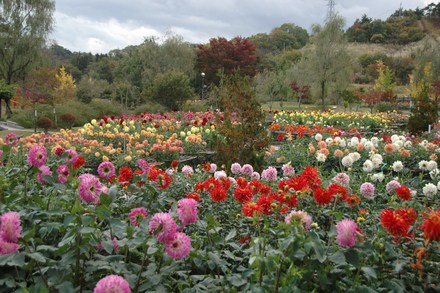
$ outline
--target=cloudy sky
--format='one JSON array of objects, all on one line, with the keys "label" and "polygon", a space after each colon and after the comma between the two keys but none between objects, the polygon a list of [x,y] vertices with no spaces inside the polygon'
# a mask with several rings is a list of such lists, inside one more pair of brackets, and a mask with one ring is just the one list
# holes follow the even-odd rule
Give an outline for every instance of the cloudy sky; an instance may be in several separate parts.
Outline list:
[{"label": "cloudy sky", "polygon": [[[145,37],[155,36],[160,39],[170,32],[180,35],[187,41],[193,43],[207,43],[209,39],[221,36],[229,39],[238,36],[247,37],[260,32],[270,33],[271,29],[287,22],[293,23],[309,30],[312,24],[322,24],[325,19],[328,7],[328,0],[169,0],[56,0],[55,29],[50,38],[58,44],[72,51],[99,53],[106,53],[113,49],[121,49],[129,45],[137,45],[143,42]],[[335,11],[345,18],[347,25],[351,25],[355,19],[365,14],[373,18],[385,19],[402,5],[404,9],[424,8],[428,3],[439,1],[409,0],[335,0]]]}]

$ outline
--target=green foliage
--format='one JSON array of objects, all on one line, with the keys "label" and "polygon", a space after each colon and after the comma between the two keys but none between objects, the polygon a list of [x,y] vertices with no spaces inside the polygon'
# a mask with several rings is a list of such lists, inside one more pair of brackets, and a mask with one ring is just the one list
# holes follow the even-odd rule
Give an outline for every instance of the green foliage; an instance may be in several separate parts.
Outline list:
[{"label": "green foliage", "polygon": [[151,92],[151,99],[161,104],[167,108],[173,111],[177,111],[181,109],[186,100],[190,99],[194,96],[194,92],[190,86],[190,81],[187,75],[181,72],[175,71],[174,70],[157,75],[150,90]]},{"label": "green foliage", "polygon": [[74,124],[76,120],[76,118],[74,114],[67,112],[61,115],[60,116],[60,120],[62,123],[61,127],[66,128],[71,128]]},{"label": "green foliage", "polygon": [[166,107],[161,104],[160,104],[157,102],[148,100],[147,102],[143,104],[138,106],[130,112],[136,115],[138,115],[144,113],[163,113],[167,111]]},{"label": "green foliage", "polygon": [[429,98],[429,88],[423,89],[420,91],[417,97],[415,97],[415,106],[412,111],[411,115],[408,120],[408,132],[415,134],[428,131],[428,126],[437,123],[438,113],[438,107],[437,103]]},{"label": "green foliage", "polygon": [[220,107],[224,112],[223,122],[218,126],[217,135],[214,139],[213,147],[216,152],[215,160],[219,163],[228,166],[235,162],[242,164],[248,163],[253,165],[257,170],[262,167],[263,153],[269,142],[265,128],[261,122],[266,118],[261,110],[260,104],[256,100],[254,90],[251,88],[248,77],[244,77],[238,72],[233,75],[224,77],[218,90],[218,96]]}]

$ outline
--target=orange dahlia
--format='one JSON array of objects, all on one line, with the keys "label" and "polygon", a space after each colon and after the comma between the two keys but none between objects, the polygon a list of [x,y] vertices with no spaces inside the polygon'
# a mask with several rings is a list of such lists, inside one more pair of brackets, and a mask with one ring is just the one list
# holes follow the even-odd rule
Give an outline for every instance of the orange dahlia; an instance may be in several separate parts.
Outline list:
[{"label": "orange dahlia", "polygon": [[428,208],[430,212],[429,214],[427,213],[422,213],[424,217],[424,221],[420,227],[423,230],[425,239],[430,240],[428,241],[440,240],[440,208],[438,208],[437,211],[432,210],[434,209]]}]

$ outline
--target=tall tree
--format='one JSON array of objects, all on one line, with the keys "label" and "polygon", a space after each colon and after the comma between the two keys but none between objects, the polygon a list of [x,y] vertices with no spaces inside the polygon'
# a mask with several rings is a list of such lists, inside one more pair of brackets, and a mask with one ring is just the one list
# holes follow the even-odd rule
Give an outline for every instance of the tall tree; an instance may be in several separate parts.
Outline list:
[{"label": "tall tree", "polygon": [[240,37],[236,37],[228,41],[226,38],[212,38],[208,45],[199,45],[197,49],[197,62],[196,66],[199,71],[205,73],[205,79],[208,84],[218,84],[220,80],[218,73],[221,72],[225,75],[232,75],[239,70],[242,75],[253,77],[257,71],[257,62],[256,47],[254,43],[248,39]]},{"label": "tall tree", "polygon": [[[52,16],[55,6],[54,1],[48,0],[0,0],[0,79],[4,79],[8,85],[10,85],[25,77],[28,72],[42,50],[48,33],[52,30],[53,20]],[[11,114],[10,107],[10,103],[11,97],[4,96],[7,111]]]},{"label": "tall tree", "polygon": [[309,84],[317,84],[320,88],[320,96],[323,110],[325,106],[326,91],[329,84],[336,83],[350,79],[352,70],[352,59],[348,52],[346,39],[343,31],[344,21],[341,17],[337,16],[328,21],[323,28],[317,24],[313,28],[314,34],[312,40],[312,47],[304,54],[303,58],[298,67],[303,80],[297,80]]},{"label": "tall tree", "polygon": [[10,84],[25,77],[34,62],[44,46],[48,35],[52,31],[53,25],[53,14],[55,7],[55,1],[49,0],[0,0],[0,78],[5,79],[8,84]]}]

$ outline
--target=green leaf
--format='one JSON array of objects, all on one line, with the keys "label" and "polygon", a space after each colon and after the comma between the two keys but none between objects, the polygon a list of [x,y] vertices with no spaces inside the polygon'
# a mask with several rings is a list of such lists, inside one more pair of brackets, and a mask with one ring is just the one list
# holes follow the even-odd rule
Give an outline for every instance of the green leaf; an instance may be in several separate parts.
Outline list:
[{"label": "green leaf", "polygon": [[370,279],[372,278],[376,279],[377,277],[376,273],[374,269],[370,267],[365,266],[361,268],[361,269],[366,277],[368,278],[366,279]]},{"label": "green leaf", "polygon": [[46,262],[46,258],[40,253],[38,252],[35,252],[31,253],[26,253],[26,257],[27,256],[32,259],[36,261],[41,263],[45,263]]},{"label": "green leaf", "polygon": [[79,229],[79,233],[84,234],[89,234],[95,232],[95,229],[91,227],[82,227]]},{"label": "green leaf", "polygon": [[228,280],[232,286],[236,287],[240,287],[246,284],[247,282],[246,280],[242,279],[243,278],[239,275],[235,274],[234,275],[228,278]]},{"label": "green leaf", "polygon": [[110,208],[106,205],[100,205],[96,207],[95,211],[99,219],[102,220],[110,218],[112,214]]},{"label": "green leaf", "polygon": [[355,267],[358,267],[359,265],[359,252],[355,249],[348,249],[345,253],[345,257],[347,262]]},{"label": "green leaf", "polygon": [[111,186],[108,191],[108,195],[111,199],[115,199],[117,196],[118,187],[115,185],[113,186]]},{"label": "green leaf", "polygon": [[312,244],[312,246],[319,262],[323,263],[326,259],[326,255],[325,254],[323,245],[321,243],[317,241],[313,241]]},{"label": "green leaf", "polygon": [[337,251],[337,252],[331,255],[330,255],[328,259],[332,262],[337,265],[341,265],[346,264],[345,256],[344,255],[341,251]]},{"label": "green leaf", "polygon": [[84,209],[81,204],[80,200],[78,198],[76,199],[71,211],[72,214],[82,214],[84,213]]},{"label": "green leaf", "polygon": [[147,250],[147,254],[150,255],[151,255],[157,252],[158,250],[159,249],[155,246],[149,246]]},{"label": "green leaf", "polygon": [[100,198],[100,206],[104,205],[105,206],[109,206],[111,203],[113,199],[112,198],[112,197],[104,193],[101,193]]},{"label": "green leaf", "polygon": [[0,266],[8,265],[9,266],[19,266],[19,267],[23,266],[25,262],[25,258],[23,254],[17,252],[6,255],[0,255]]},{"label": "green leaf", "polygon": [[234,230],[231,230],[228,234],[225,239],[225,242],[227,242],[235,237],[237,233],[236,230],[237,229],[232,229]]}]

